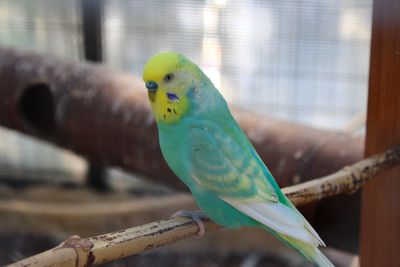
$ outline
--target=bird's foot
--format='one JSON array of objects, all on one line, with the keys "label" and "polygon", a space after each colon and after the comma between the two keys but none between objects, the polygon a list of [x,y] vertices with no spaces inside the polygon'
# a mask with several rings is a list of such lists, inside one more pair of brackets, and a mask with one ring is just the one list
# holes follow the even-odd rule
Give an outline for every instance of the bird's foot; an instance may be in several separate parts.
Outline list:
[{"label": "bird's foot", "polygon": [[182,217],[186,217],[191,219],[196,222],[199,228],[198,236],[202,237],[205,233],[205,227],[203,221],[202,223],[202,219],[209,219],[209,218],[205,213],[200,211],[180,210],[172,215],[171,217],[173,218]]}]

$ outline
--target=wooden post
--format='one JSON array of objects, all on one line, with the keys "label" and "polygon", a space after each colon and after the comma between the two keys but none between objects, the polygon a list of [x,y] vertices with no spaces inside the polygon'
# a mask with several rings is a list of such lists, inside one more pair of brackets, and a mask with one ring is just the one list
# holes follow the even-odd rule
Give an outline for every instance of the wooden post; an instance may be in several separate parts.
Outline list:
[{"label": "wooden post", "polygon": [[[100,63],[103,59],[102,38],[103,14],[102,14],[104,6],[103,0],[81,0],[82,24],[82,36],[83,40],[84,56],[86,60]],[[104,167],[94,162],[90,162],[87,175],[87,184],[91,187],[100,191],[108,191],[109,189],[107,182],[106,172]]]},{"label": "wooden post", "polygon": [[[383,151],[388,148],[400,143],[400,0],[375,0],[373,7],[373,18],[371,52],[367,126],[366,143],[366,156]],[[361,233],[361,266],[400,266],[400,168],[398,167],[369,182],[364,188],[362,195]]]},{"label": "wooden post", "polygon": [[102,20],[103,0],[81,0],[82,22],[82,29],[84,49],[84,55],[86,60],[97,62],[101,62],[103,58],[102,47]]}]

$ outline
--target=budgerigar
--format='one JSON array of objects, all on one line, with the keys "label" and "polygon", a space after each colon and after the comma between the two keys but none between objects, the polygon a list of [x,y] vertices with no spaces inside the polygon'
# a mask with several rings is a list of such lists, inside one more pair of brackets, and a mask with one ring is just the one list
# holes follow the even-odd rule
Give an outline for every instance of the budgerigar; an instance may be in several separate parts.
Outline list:
[{"label": "budgerigar", "polygon": [[242,226],[259,227],[266,229],[273,235],[301,253],[305,258],[319,266],[334,266],[320,251],[317,246],[325,244],[312,227],[282,192],[273,177],[232,115],[224,98],[198,66],[182,55],[172,52],[165,52],[153,56],[144,67],[143,77],[148,93],[150,103],[158,126],[160,146],[164,157],[170,168],[189,188],[199,207],[216,223],[229,228],[237,228]]}]

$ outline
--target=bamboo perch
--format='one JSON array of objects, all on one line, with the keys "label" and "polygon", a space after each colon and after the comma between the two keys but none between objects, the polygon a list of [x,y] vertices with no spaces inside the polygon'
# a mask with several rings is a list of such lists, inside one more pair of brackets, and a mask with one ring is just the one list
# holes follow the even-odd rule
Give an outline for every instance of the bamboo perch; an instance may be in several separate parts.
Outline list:
[{"label": "bamboo perch", "polygon": [[[97,265],[132,255],[137,254],[146,250],[162,246],[193,236],[197,235],[199,229],[195,222],[190,219],[181,218],[171,218],[128,229],[89,238],[82,238],[75,236],[68,239],[55,248],[9,265],[7,267],[14,267],[31,266],[29,267],[49,266],[76,267]],[[376,175],[400,163],[400,147],[396,147],[381,154],[370,157],[328,176],[298,185],[282,189],[285,193],[297,206],[313,201],[342,193],[352,193],[360,189],[362,185]],[[208,219],[203,219],[207,231],[211,231],[219,229],[220,227]]]}]

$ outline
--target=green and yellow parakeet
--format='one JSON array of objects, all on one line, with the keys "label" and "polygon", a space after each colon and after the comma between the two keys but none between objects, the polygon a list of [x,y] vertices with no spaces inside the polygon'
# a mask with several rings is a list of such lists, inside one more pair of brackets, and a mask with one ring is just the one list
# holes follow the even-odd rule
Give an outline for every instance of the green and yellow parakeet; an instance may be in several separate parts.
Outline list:
[{"label": "green and yellow parakeet", "polygon": [[158,54],[151,58],[144,68],[143,79],[148,90],[149,100],[158,126],[160,146],[164,157],[172,171],[188,186],[200,208],[216,223],[229,228],[237,228],[242,226],[259,227],[263,228],[299,252],[308,260],[320,266],[334,266],[320,251],[317,246],[324,244],[316,232],[283,193],[250,142],[233,117],[223,97],[197,65],[178,53],[167,52]]}]

